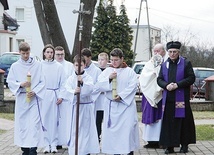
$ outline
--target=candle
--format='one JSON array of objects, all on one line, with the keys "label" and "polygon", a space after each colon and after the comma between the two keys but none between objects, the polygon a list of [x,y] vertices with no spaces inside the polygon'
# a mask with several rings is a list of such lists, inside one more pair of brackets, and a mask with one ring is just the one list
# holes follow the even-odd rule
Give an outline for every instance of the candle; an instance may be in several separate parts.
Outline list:
[{"label": "candle", "polygon": [[[30,72],[28,72],[27,77],[27,82],[30,82],[31,84],[31,76]],[[27,87],[26,88],[26,93],[28,93],[31,91],[31,86]],[[27,94],[26,95],[26,101],[28,104],[31,100],[31,98],[27,96]]]},{"label": "candle", "polygon": [[[112,98],[115,99],[117,95],[117,78],[113,78],[115,79],[112,79]],[[116,72],[115,69],[114,72]]]}]

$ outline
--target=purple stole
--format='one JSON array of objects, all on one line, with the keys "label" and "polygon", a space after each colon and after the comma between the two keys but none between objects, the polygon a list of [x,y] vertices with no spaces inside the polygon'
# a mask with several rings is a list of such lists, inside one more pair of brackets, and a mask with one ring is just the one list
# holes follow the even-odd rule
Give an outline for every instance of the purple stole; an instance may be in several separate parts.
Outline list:
[{"label": "purple stole", "polygon": [[[175,118],[184,118],[185,116],[185,100],[184,89],[182,88],[177,88],[175,91]],[[177,64],[176,81],[174,82],[177,82],[183,79],[184,77],[184,73],[185,59],[182,57],[180,57],[178,62]],[[162,70],[163,76],[165,81],[168,82],[168,68],[166,67],[169,67],[167,63],[169,63],[167,60],[162,66]],[[167,92],[166,88],[163,93],[163,111],[164,111],[166,100]]]}]

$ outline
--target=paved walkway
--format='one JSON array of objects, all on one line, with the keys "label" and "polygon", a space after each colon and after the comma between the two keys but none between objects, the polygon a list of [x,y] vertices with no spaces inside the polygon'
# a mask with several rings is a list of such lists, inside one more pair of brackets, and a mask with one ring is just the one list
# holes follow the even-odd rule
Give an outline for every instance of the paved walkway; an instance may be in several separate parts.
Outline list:
[{"label": "paved walkway", "polygon": [[[13,142],[14,134],[13,135],[14,129],[14,122],[3,119],[0,118],[0,129],[2,130],[6,130],[6,132],[0,135],[0,155],[21,155],[21,151],[19,147],[15,146]],[[189,145],[189,150],[188,155],[214,155],[214,141],[197,141],[197,143],[195,144]],[[142,131],[143,125],[139,121],[140,139],[140,149],[133,154],[138,155],[164,155],[164,150],[162,149],[146,149],[142,146],[146,144],[142,139]],[[208,120],[195,120],[195,124],[197,125],[204,124],[214,124],[214,119],[210,119]],[[54,155],[68,155],[68,153],[66,147],[62,149],[57,153]],[[5,91],[5,97],[8,99],[14,98],[10,92],[9,91]],[[175,148],[175,153],[171,155],[181,155],[181,153],[178,153],[180,148]],[[38,148],[38,155],[43,155],[42,150],[42,148]],[[106,155],[108,154],[103,154],[100,153],[96,155]]]},{"label": "paved walkway", "polygon": [[[19,147],[15,146],[13,143],[13,132],[14,130],[13,121],[10,121],[3,119],[0,118],[0,129],[7,130],[6,132],[0,135],[0,155],[21,155],[21,151]],[[195,144],[189,145],[189,152],[186,154],[191,155],[214,155],[214,141],[197,141],[197,143]],[[139,150],[135,152],[135,155],[164,155],[164,150],[162,149],[147,149],[143,148],[143,145],[145,145],[145,142],[140,138],[140,146],[141,146]],[[195,124],[197,125],[202,124],[214,124],[214,120],[210,119],[211,120],[195,120]],[[62,149],[57,153],[54,155],[68,155],[68,153],[66,147]],[[140,136],[141,138],[142,133],[142,129],[143,127],[142,123],[139,123]],[[38,155],[43,155],[42,150],[42,148],[38,148]],[[182,153],[178,153],[180,148],[175,148],[175,151],[178,152],[171,155],[177,155]],[[107,154],[103,154],[100,153],[96,155],[105,155]]]}]

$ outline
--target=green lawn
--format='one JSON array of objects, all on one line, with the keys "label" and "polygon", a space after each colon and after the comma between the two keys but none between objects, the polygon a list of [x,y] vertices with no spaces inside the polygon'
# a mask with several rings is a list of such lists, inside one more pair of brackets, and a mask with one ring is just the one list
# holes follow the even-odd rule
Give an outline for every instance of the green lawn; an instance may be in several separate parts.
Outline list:
[{"label": "green lawn", "polygon": [[[197,141],[202,140],[208,140],[213,141],[214,139],[214,125],[196,125],[196,137]],[[214,119],[214,111],[193,111],[194,120],[195,119]],[[142,118],[142,112],[138,112],[138,118],[140,122]]]},{"label": "green lawn", "polygon": [[196,137],[197,141],[200,140],[206,140],[213,141],[214,139],[214,125],[196,125]]},{"label": "green lawn", "polygon": [[13,122],[14,118],[14,114],[12,113],[0,113],[0,118],[9,119],[7,120],[12,120]]},{"label": "green lawn", "polygon": [[6,132],[6,130],[0,130],[0,135]]},{"label": "green lawn", "polygon": [[[199,111],[201,112],[197,111],[193,111],[194,119],[214,119],[214,111]],[[14,114],[12,113],[0,113],[0,118],[8,119],[10,120],[14,120]],[[138,118],[140,122],[142,116],[142,112],[138,112]]]},{"label": "green lawn", "polygon": [[[214,111],[193,111],[194,120],[195,119],[214,119]],[[142,117],[142,112],[138,112],[138,118],[140,122]]]},{"label": "green lawn", "polygon": [[193,111],[194,120],[195,119],[214,119],[214,111]]},{"label": "green lawn", "polygon": [[[196,134],[197,140],[210,140],[210,141],[214,140],[214,125],[197,125],[196,128]],[[214,119],[214,112],[212,111],[206,111],[198,112],[194,111],[193,113],[194,117],[194,119]],[[10,120],[14,120],[14,114],[10,113],[0,113],[0,118],[8,119]],[[138,117],[139,121],[141,121],[142,113],[140,112],[138,112]],[[0,129],[0,134],[4,133],[5,132],[7,131],[1,130]]]}]

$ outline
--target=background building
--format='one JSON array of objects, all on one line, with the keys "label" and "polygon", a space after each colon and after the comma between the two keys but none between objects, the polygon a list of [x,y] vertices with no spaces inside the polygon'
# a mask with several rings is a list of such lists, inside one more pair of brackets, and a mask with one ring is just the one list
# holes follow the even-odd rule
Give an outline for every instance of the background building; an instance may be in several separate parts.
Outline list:
[{"label": "background building", "polygon": [[0,56],[3,52],[14,51],[15,49],[15,44],[16,34],[16,30],[18,27],[18,25],[15,19],[13,19],[10,15],[5,12],[5,10],[8,10],[8,5],[7,0],[1,0],[0,3],[0,36]]},{"label": "background building", "polygon": [[[148,61],[150,58],[150,51],[149,36],[149,32],[148,25],[139,25],[137,41],[136,46],[137,44],[136,49],[135,54],[136,52],[135,62],[146,61]],[[156,44],[161,42],[161,29],[153,26],[150,26],[150,32],[151,48]],[[137,25],[132,25],[133,33],[134,39],[133,37],[133,42],[132,49],[134,49],[135,43],[136,41]]]},{"label": "background building", "polygon": [[[8,51],[18,51],[18,47],[21,41],[25,41],[29,43],[31,47],[31,52],[38,57],[42,58],[42,50],[44,46],[42,40],[34,8],[33,1],[25,0],[8,0],[9,10],[6,10],[6,12],[16,19],[18,23],[19,27],[17,31],[6,31],[2,28],[4,27],[0,22],[0,40],[1,38],[0,47],[0,53]],[[54,0],[57,8],[58,14],[64,34],[66,38],[70,51],[74,50],[73,49],[73,45],[75,36],[76,26],[78,15],[71,12],[75,9],[78,10],[79,6],[79,0]],[[139,25],[138,36],[136,50],[136,54],[135,61],[148,61],[150,56],[149,48],[148,33],[148,25]],[[150,27],[150,34],[152,46],[160,41],[161,29],[151,26]],[[136,35],[137,25],[132,25],[133,33],[133,44],[132,49],[134,49]],[[2,20],[3,16],[4,10],[2,5],[0,5],[0,17]]]},{"label": "background building", "polygon": [[[14,42],[14,48],[8,51],[18,51],[18,46],[20,42],[25,41],[29,43],[31,47],[31,52],[35,55],[41,58],[42,56],[42,51],[43,47],[44,47],[36,17],[33,1],[25,0],[10,0],[8,1],[9,9],[7,11],[10,15],[16,18],[18,23],[20,26],[17,32],[15,41]],[[72,51],[76,28],[77,18],[78,18],[78,14],[72,14],[74,9],[78,10],[79,6],[79,0],[55,0],[55,2],[63,31],[67,41],[70,50]]]}]

